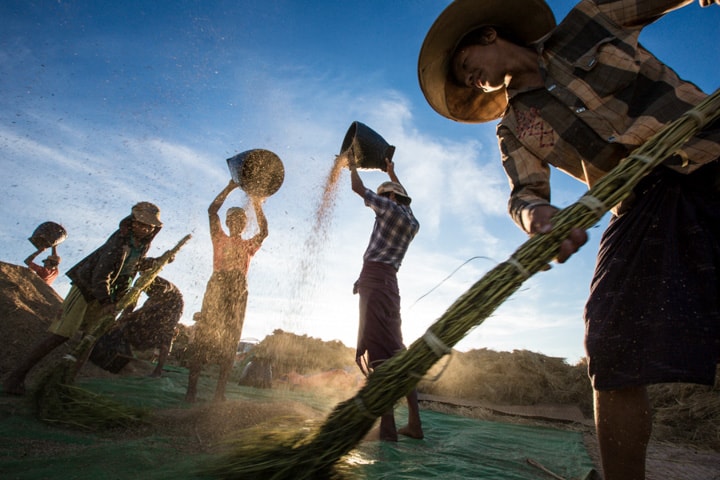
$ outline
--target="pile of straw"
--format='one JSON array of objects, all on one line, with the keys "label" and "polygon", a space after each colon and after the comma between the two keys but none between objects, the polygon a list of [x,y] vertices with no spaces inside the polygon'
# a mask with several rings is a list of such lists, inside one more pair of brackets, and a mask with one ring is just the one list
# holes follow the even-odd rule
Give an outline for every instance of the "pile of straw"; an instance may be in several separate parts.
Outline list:
[{"label": "pile of straw", "polygon": [[654,409],[654,415],[653,438],[660,441],[687,444],[703,450],[708,449],[720,451],[720,367],[719,365],[714,387],[691,384],[667,384],[653,385],[648,388]]},{"label": "pile of straw", "polygon": [[411,391],[426,372],[473,328],[479,325],[489,316],[532,275],[545,269],[557,254],[560,244],[574,228],[586,229],[592,226],[611,208],[629,195],[639,180],[677,150],[697,132],[720,115],[720,92],[719,90],[654,136],[625,159],[575,203],[557,213],[553,220],[552,233],[531,237],[506,261],[496,266],[466,292],[417,340],[405,351],[385,362],[370,375],[366,384],[355,396],[339,404],[319,429],[312,435],[297,434],[274,443],[253,444],[252,440],[242,448],[229,453],[218,461],[208,472],[222,478],[261,479],[266,480],[328,478],[332,476],[333,466],[367,434],[378,417]]},{"label": "pile of straw", "polygon": [[[78,370],[82,367],[83,359],[87,359],[97,339],[110,330],[115,322],[115,314],[110,314],[101,318],[82,339],[79,344],[43,377],[34,396],[38,417],[44,421],[93,428],[125,425],[142,420],[145,415],[144,411],[116,404],[110,400],[77,387],[73,386]],[[174,259],[177,253],[192,236],[188,234],[179,241],[175,246],[156,259],[152,268],[141,272],[131,288],[116,305],[116,312],[120,312],[137,302],[142,292],[147,289],[163,268]]]},{"label": "pile of straw", "polygon": [[570,365],[562,358],[548,356],[526,350],[515,350],[511,352],[498,352],[486,349],[475,349],[464,352],[454,351],[451,357],[436,363],[417,387],[420,393],[452,398],[473,400],[491,404],[504,405],[568,404],[577,405],[587,415],[592,416],[592,388],[587,376],[587,363],[581,361],[575,365]]}]

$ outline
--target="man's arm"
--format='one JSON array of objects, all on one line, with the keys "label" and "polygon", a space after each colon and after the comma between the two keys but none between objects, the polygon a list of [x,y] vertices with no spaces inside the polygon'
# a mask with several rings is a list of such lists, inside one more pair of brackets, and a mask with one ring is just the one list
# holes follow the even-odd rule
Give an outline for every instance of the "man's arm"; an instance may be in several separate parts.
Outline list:
[{"label": "man's arm", "polygon": [[31,265],[35,265],[37,266],[34,261],[35,258],[46,249],[44,248],[38,248],[35,252],[28,256],[24,261],[25,264],[29,267],[33,266]]},{"label": "man's arm", "polygon": [[353,151],[350,149],[347,160],[351,175],[351,184],[352,190],[360,196],[364,198],[366,189],[357,171],[357,166]]},{"label": "man's arm", "polygon": [[394,163],[391,159],[385,158],[386,168],[386,170],[391,181],[402,185],[396,174],[394,170]]},{"label": "man's arm", "polygon": [[[601,12],[609,17],[618,25],[624,28],[640,28],[658,20],[659,18],[672,11],[686,6],[694,2],[694,0],[623,0],[603,1],[601,2],[596,0],[595,2]],[[699,0],[700,6],[707,6],[717,0]]]},{"label": "man's arm", "polygon": [[212,237],[219,231],[222,231],[222,225],[218,214],[219,210],[231,192],[239,186],[231,179],[224,189],[217,195],[208,208],[208,213],[210,225],[210,231]]},{"label": "man's arm", "polygon": [[255,213],[259,229],[259,232],[253,237],[253,241],[257,242],[258,244],[262,243],[269,233],[267,219],[262,208],[263,198],[259,197],[251,197],[251,200]]},{"label": "man's arm", "polygon": [[[524,148],[520,142],[505,130],[499,130],[501,159],[512,190],[509,205],[510,215],[518,226],[530,235],[549,233],[552,228],[552,217],[560,209],[550,204],[550,167]],[[555,260],[559,263],[563,263],[585,243],[588,237],[587,232],[581,229],[573,229],[568,238],[562,242],[557,256]]]}]

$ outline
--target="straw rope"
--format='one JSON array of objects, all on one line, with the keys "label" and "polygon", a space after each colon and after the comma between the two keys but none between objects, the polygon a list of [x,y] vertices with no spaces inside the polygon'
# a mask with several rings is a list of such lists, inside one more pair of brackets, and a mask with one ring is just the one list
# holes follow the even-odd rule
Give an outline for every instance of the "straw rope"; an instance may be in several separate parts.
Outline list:
[{"label": "straw rope", "polygon": [[[473,328],[479,325],[532,275],[545,269],[557,254],[560,244],[574,228],[587,229],[596,223],[608,209],[627,197],[642,178],[706,125],[720,116],[720,89],[694,108],[653,136],[592,187],[579,201],[559,211],[553,218],[553,230],[547,234],[533,236],[517,249],[508,260],[496,266],[453,303],[448,309],[428,330],[442,345],[451,348]],[[397,401],[408,394],[419,383],[417,373],[429,371],[438,359],[435,349],[427,341],[427,335],[413,343],[407,350],[396,355],[375,369],[356,396],[337,405],[321,427],[311,437],[263,444],[257,443],[229,453],[207,469],[207,473],[223,478],[262,479],[307,479],[332,477],[333,466],[359,442],[372,427],[376,416],[391,409]]]},{"label": "straw rope", "polygon": [[[115,314],[109,314],[100,318],[97,322],[81,340],[71,353],[65,355],[60,362],[43,377],[34,395],[39,418],[45,421],[59,423],[82,424],[91,427],[115,423],[113,417],[118,417],[117,424],[126,424],[128,419],[135,417],[140,418],[142,414],[115,404],[94,394],[72,386],[79,370],[82,366],[77,360],[87,358],[97,339],[110,330],[115,322]],[[116,304],[116,312],[120,312],[137,302],[142,292],[146,290],[165,266],[172,261],[177,253],[191,237],[190,233],[179,241],[174,247],[158,257],[151,268],[141,272],[131,288]]]}]

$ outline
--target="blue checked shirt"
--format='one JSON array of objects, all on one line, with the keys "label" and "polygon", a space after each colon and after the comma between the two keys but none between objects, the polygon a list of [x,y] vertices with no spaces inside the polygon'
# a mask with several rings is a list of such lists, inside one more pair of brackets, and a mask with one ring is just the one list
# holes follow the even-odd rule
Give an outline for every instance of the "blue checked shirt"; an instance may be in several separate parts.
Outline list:
[{"label": "blue checked shirt", "polygon": [[378,262],[391,265],[398,270],[411,242],[419,230],[419,223],[414,216],[410,207],[398,204],[386,197],[377,194],[370,189],[366,189],[364,197],[365,204],[375,212],[376,218],[371,237],[363,258],[367,262]]}]

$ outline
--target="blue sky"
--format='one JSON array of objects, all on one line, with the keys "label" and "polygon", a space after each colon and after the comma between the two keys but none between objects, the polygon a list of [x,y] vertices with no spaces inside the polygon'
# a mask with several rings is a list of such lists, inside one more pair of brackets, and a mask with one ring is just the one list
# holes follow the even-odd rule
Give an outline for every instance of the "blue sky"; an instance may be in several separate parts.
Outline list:
[{"label": "blue sky", "polygon": [[[283,188],[264,203],[271,234],[252,262],[249,277],[250,295],[243,336],[261,339],[276,328],[355,346],[358,298],[351,293],[373,223],[373,214],[350,189],[348,172],[343,172],[328,224],[320,234],[311,232],[325,181],[350,123],[357,120],[369,125],[396,147],[396,172],[413,198],[413,209],[422,226],[399,272],[405,342],[411,343],[486,271],[505,259],[527,239],[506,215],[507,183],[499,161],[493,124],[460,125],[434,113],[418,88],[416,62],[424,34],[448,1],[429,0],[345,2],[275,1],[44,1],[8,0],[0,3],[0,145],[2,205],[0,220],[0,260],[18,264],[34,249],[27,239],[37,225],[50,219],[66,226],[70,236],[59,248],[65,270],[103,243],[136,201],[148,200],[160,205],[165,226],[154,242],[150,255],[158,255],[190,232],[194,237],[162,274],[181,288],[186,304],[183,322],[190,324],[212,271],[207,206],[230,178],[225,159],[253,147],[276,152],[286,166]],[[576,361],[584,355],[582,312],[604,220],[590,232],[591,240],[571,261],[534,277],[456,348],[526,349]],[[716,45],[720,8],[691,5],[661,19],[643,31],[642,44],[708,93],[718,88],[720,56]],[[554,171],[553,201],[563,207],[583,194],[584,186]],[[382,172],[362,172],[363,181],[372,189],[387,178]],[[574,2],[550,1],[557,18],[564,16]],[[245,195],[234,191],[225,206],[246,206]],[[62,296],[70,284],[64,275],[53,285]]]}]

